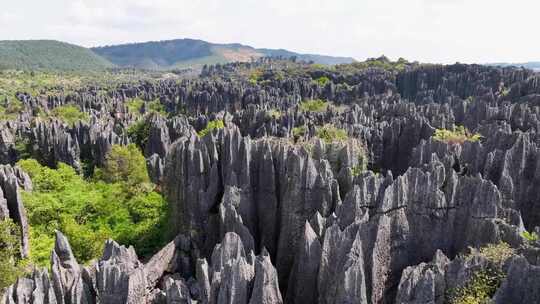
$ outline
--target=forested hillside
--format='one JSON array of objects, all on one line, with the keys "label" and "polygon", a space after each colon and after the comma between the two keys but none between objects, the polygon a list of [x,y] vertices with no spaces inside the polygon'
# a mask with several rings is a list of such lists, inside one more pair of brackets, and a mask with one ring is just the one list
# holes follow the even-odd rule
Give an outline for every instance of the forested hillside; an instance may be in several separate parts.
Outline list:
[{"label": "forested hillside", "polygon": [[341,64],[354,62],[353,58],[301,54],[285,50],[259,49],[239,44],[216,44],[200,40],[188,39],[176,39],[178,40],[159,41],[108,46],[93,48],[92,50],[118,66],[127,67],[132,67],[148,69],[162,69],[185,68],[189,67],[200,68],[205,65],[234,62],[248,62],[263,57],[295,57],[299,60],[307,61],[311,61],[322,64]]},{"label": "forested hillside", "polygon": [[26,40],[24,41],[0,41],[0,69],[33,70],[81,71],[96,70],[102,70],[113,65],[105,59],[97,55],[89,49],[74,45],[62,42],[49,40]]}]

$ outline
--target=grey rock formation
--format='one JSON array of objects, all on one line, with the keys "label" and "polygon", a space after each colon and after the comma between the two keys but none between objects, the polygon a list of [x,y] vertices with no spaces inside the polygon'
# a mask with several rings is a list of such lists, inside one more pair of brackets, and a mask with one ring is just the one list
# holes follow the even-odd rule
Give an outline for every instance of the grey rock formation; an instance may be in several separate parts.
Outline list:
[{"label": "grey rock formation", "polygon": [[19,168],[8,165],[0,165],[0,220],[9,218],[20,228],[21,236],[21,253],[22,257],[27,257],[29,253],[29,232],[28,221],[26,215],[26,211],[22,200],[21,191],[32,191],[32,184],[29,176]]},{"label": "grey rock formation", "polygon": [[[78,265],[65,238],[59,233],[52,259],[52,274],[40,271],[19,280],[7,290],[1,303],[24,303],[34,301],[46,303],[320,303],[443,303],[445,293],[470,281],[476,271],[492,267],[493,262],[475,251],[487,244],[508,243],[517,254],[500,268],[507,276],[493,298],[494,303],[538,303],[538,266],[540,258],[538,243],[524,239],[520,233],[540,226],[539,154],[540,124],[540,77],[530,71],[458,64],[447,66],[405,64],[404,69],[360,68],[353,66],[324,69],[286,61],[264,59],[248,63],[236,63],[206,67],[200,77],[178,81],[166,80],[119,85],[103,94],[95,88],[82,89],[70,95],[40,97],[21,92],[17,96],[27,110],[42,104],[47,112],[61,105],[74,104],[89,115],[90,121],[69,125],[53,119],[36,119],[26,110],[15,120],[4,123],[0,137],[0,162],[13,163],[26,152],[51,167],[62,161],[82,171],[84,164],[101,165],[113,145],[136,141],[144,153],[152,181],[159,185],[169,202],[171,233],[177,237],[143,265],[133,250],[109,240],[102,258],[90,268]],[[29,189],[31,184],[21,171],[5,165],[0,172],[0,218],[12,218],[23,230],[23,253],[27,253],[28,227],[18,189]],[[482,135],[482,140],[457,142],[436,140],[433,136],[436,129],[451,129],[457,124]],[[321,127],[330,124],[345,131],[350,138],[337,143],[316,138]],[[299,102],[312,99],[332,100],[325,111],[305,111]],[[226,127],[201,137],[196,133],[218,118]],[[148,115],[151,100],[158,100],[171,116]],[[145,101],[140,113],[130,113],[125,101],[136,97]],[[145,123],[139,139],[127,130],[135,123]],[[256,84],[246,78],[254,69],[264,72]],[[30,151],[20,151],[20,139],[27,142]],[[391,64],[381,57],[375,66]],[[314,80],[327,77],[326,85]]]}]

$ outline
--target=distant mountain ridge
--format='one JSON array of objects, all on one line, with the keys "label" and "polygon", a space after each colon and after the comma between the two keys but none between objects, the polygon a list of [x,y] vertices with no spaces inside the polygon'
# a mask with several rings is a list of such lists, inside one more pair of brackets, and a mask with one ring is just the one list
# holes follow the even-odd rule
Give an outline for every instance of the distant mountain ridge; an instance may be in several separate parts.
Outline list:
[{"label": "distant mountain ridge", "polygon": [[99,56],[90,50],[86,48],[63,42],[51,40],[29,40],[9,41],[5,40],[0,42],[0,69],[35,70],[56,70],[69,71],[74,70],[78,71],[83,70],[99,70],[114,66],[109,61]]},{"label": "distant mountain ridge", "polygon": [[225,44],[217,44],[195,39],[179,39],[173,40],[125,44],[91,48],[87,48],[55,40],[10,40],[0,41],[0,69],[72,71],[102,70],[115,67],[124,67],[154,70],[164,70],[190,68],[199,68],[206,64],[227,63],[237,61],[245,62],[262,57],[295,57],[299,60],[308,61],[323,64],[338,64],[355,62],[354,58],[346,57],[338,57],[308,54],[301,54],[282,49],[258,49],[237,43]]},{"label": "distant mountain ridge", "polygon": [[526,62],[522,63],[491,63],[487,65],[494,66],[508,67],[511,66],[518,67],[522,67],[538,71],[540,71],[540,62]]},{"label": "distant mountain ridge", "polygon": [[237,43],[227,44],[217,44],[195,39],[177,39],[175,40],[155,41],[106,46],[94,48],[90,49],[114,64],[121,67],[130,67],[146,69],[171,69],[176,68],[199,67],[205,64],[210,64],[225,63],[235,61],[247,61],[262,57],[297,57],[298,60],[311,61],[322,64],[336,64],[351,63],[355,61],[352,57],[339,57],[309,54],[301,54],[281,49],[259,49]]}]

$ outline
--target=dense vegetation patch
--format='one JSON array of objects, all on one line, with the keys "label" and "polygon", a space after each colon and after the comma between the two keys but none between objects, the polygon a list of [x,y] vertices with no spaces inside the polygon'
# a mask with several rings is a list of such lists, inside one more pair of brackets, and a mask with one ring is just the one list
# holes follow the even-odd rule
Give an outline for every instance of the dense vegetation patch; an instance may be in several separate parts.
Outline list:
[{"label": "dense vegetation patch", "polygon": [[295,141],[297,141],[299,140],[306,135],[308,130],[306,126],[300,126],[298,127],[294,127],[292,130],[292,134]]},{"label": "dense vegetation patch", "polygon": [[213,120],[207,123],[206,127],[198,132],[199,137],[203,137],[210,133],[214,130],[216,129],[220,129],[224,128],[224,124],[223,120],[217,119],[215,120]]},{"label": "dense vegetation patch", "polygon": [[419,65],[416,63],[411,64],[406,59],[400,58],[396,61],[392,61],[383,55],[383,56],[376,58],[370,58],[363,62],[356,62],[349,65],[344,65],[340,67],[347,68],[352,68],[360,70],[370,68],[376,68],[383,69],[388,71],[392,71],[399,72],[405,70],[408,66]]},{"label": "dense vegetation patch", "polygon": [[76,173],[70,166],[60,163],[57,169],[51,169],[43,166],[33,159],[19,161],[19,165],[29,174],[33,181],[34,187],[33,192],[23,192],[23,198],[27,209],[30,227],[30,257],[33,264],[40,265],[47,265],[54,240],[54,230],[61,230],[69,239],[75,255],[80,262],[84,263],[96,258],[102,253],[104,241],[110,237],[125,245],[133,245],[141,256],[149,255],[164,244],[166,236],[165,222],[167,217],[167,205],[160,194],[153,191],[146,169],[144,157],[135,145],[125,146],[114,146],[108,155],[104,166],[96,170],[94,178],[86,179]]},{"label": "dense vegetation patch", "polygon": [[12,120],[16,118],[24,109],[24,105],[18,100],[5,98],[0,106],[0,120]]},{"label": "dense vegetation patch", "polygon": [[248,80],[252,85],[256,85],[261,79],[263,75],[263,73],[261,70],[257,69],[257,70],[252,71],[250,75],[249,76]]},{"label": "dense vegetation patch", "polygon": [[338,142],[347,141],[348,137],[347,131],[342,129],[338,128],[331,124],[327,124],[319,128],[318,126],[316,129],[316,136],[321,139],[327,143]]},{"label": "dense vegetation patch", "polygon": [[277,119],[281,118],[282,114],[278,109],[269,109],[271,110],[267,110],[265,114],[266,114],[266,118],[271,119]]},{"label": "dense vegetation patch", "polygon": [[314,80],[319,86],[324,86],[331,81],[330,80],[329,78],[325,76],[322,76]]},{"label": "dense vegetation patch", "polygon": [[498,269],[488,268],[474,273],[470,281],[462,287],[452,291],[449,300],[449,304],[487,304],[495,293],[504,278],[504,273]]},{"label": "dense vegetation patch", "polygon": [[148,113],[156,113],[162,115],[167,115],[167,113],[165,107],[160,101],[161,100],[157,99],[152,101],[147,104],[147,109],[146,109]]},{"label": "dense vegetation patch", "polygon": [[458,126],[451,130],[443,129],[439,129],[435,130],[435,133],[433,137],[435,140],[445,142],[451,144],[462,144],[467,141],[471,142],[475,142],[479,141],[482,137],[479,133],[472,133],[463,126]]},{"label": "dense vegetation patch", "polygon": [[[480,249],[479,254],[489,261],[489,265],[485,268],[474,273],[469,281],[460,287],[449,291],[447,295],[448,303],[453,304],[487,304],[500,286],[506,275],[503,270],[503,263],[515,254],[515,250],[506,243],[502,242],[497,244],[490,244]],[[471,258],[469,256],[465,258]]]},{"label": "dense vegetation patch", "polygon": [[141,99],[137,97],[127,101],[125,103],[128,109],[128,111],[134,114],[140,114],[143,106],[144,105],[144,101]]},{"label": "dense vegetation patch", "polygon": [[88,122],[90,118],[89,117],[88,113],[82,112],[78,107],[74,105],[69,104],[57,107],[52,110],[52,116],[64,122],[71,126],[72,126],[79,122]]},{"label": "dense vegetation patch", "polygon": [[515,254],[515,250],[508,244],[504,242],[501,242],[497,244],[489,244],[480,249],[480,254],[492,263],[498,266],[502,266],[504,262]]},{"label": "dense vegetation patch", "polygon": [[13,223],[10,219],[0,220],[0,294],[2,289],[12,284],[16,279],[19,276],[24,272],[24,261],[19,258],[20,256],[20,232],[18,226]]},{"label": "dense vegetation patch", "polygon": [[299,107],[301,111],[306,112],[324,112],[327,110],[329,103],[321,99],[317,99],[315,100],[307,100],[300,103]]},{"label": "dense vegetation patch", "polygon": [[144,151],[150,134],[150,124],[145,120],[139,120],[128,127],[126,131],[128,136],[132,142],[136,144],[140,148]]}]

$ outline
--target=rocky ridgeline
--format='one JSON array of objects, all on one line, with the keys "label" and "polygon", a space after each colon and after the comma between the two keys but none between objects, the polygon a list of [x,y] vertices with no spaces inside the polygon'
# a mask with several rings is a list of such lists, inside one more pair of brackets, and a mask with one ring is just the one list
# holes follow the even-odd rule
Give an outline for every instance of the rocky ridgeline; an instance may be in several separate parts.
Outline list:
[{"label": "rocky ridgeline", "polygon": [[[38,103],[51,108],[72,102],[91,115],[90,121],[73,125],[47,120],[30,121],[27,114],[5,124],[0,134],[0,156],[3,163],[13,163],[20,155],[15,138],[26,138],[31,153],[50,166],[63,161],[81,170],[83,162],[102,163],[112,145],[132,142],[126,128],[141,119],[123,105],[127,99],[137,97],[147,100],[140,112],[145,112],[148,101],[158,98],[172,116],[149,115],[145,119],[147,137],[143,148],[152,180],[160,184],[169,203],[171,231],[178,237],[144,264],[133,250],[108,241],[101,260],[88,267],[76,263],[67,240],[59,232],[51,260],[51,273],[38,269],[30,277],[20,279],[6,291],[2,303],[352,303],[445,303],[448,292],[464,287],[480,271],[492,268],[494,263],[477,249],[493,244],[507,244],[515,251],[496,265],[504,275],[492,298],[494,303],[534,303],[540,301],[540,244],[524,239],[521,232],[540,226],[539,174],[540,77],[527,70],[464,65],[438,66],[407,66],[402,72],[371,68],[359,70],[331,69],[274,77],[283,71],[267,69],[261,82],[253,83],[239,76],[246,67],[261,68],[263,63],[244,63],[206,68],[200,78],[121,86],[102,95],[94,89],[41,100],[25,94],[19,97],[28,109]],[[0,202],[0,216],[11,218],[26,231],[23,204],[16,189],[32,187],[29,178],[18,169],[5,166],[0,177],[5,209]],[[436,129],[448,128],[460,124],[483,136],[480,142],[446,143],[433,138]],[[348,132],[349,140],[330,143],[316,138],[316,129],[329,123]],[[322,112],[302,112],[299,101],[318,98],[330,100],[334,103]],[[196,133],[214,119],[223,119],[225,127],[200,138]],[[294,140],[294,128],[305,127],[306,133]],[[324,76],[331,81],[323,85],[312,80]],[[367,158],[368,171],[361,166]]]}]

